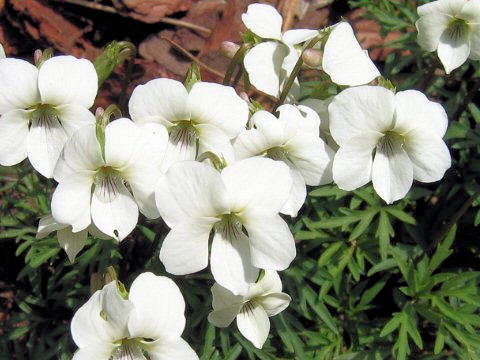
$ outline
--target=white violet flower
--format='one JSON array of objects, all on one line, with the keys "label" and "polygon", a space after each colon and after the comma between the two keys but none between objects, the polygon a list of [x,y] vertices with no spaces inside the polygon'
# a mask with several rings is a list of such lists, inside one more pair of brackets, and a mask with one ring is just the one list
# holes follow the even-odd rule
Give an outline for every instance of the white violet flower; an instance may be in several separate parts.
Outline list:
[{"label": "white violet flower", "polygon": [[95,117],[88,109],[92,106],[97,93],[98,83],[97,73],[92,63],[85,59],[77,59],[72,56],[57,56],[46,60],[39,69],[33,65],[23,60],[12,58],[0,59],[0,164],[6,166],[18,164],[28,156],[30,162],[37,171],[46,177],[52,177],[54,168],[64,145],[77,129],[95,122]]},{"label": "white violet flower", "polygon": [[292,182],[289,169],[285,164],[266,158],[248,158],[228,166],[220,173],[207,164],[193,161],[184,161],[173,164],[165,175],[160,178],[156,193],[156,201],[160,214],[171,230],[165,238],[160,251],[160,259],[169,273],[180,275],[192,273],[202,270],[208,265],[209,236],[214,229],[210,260],[211,271],[216,281],[236,294],[245,292],[248,288],[248,284],[255,281],[258,275],[258,268],[281,270],[286,269],[294,258],[296,251],[293,237],[286,223],[278,214],[289,197]]},{"label": "white violet flower", "polygon": [[79,348],[74,355],[72,360],[123,360],[127,359],[148,360],[143,353],[148,353],[148,359],[155,360],[169,360],[173,359],[194,360],[199,358],[188,343],[181,338],[185,325],[185,303],[183,297],[175,283],[170,279],[147,272],[141,274],[134,280],[128,294],[121,284],[121,291],[116,281],[111,282],[93,294],[89,300],[75,312],[71,324],[71,332],[73,340]]},{"label": "white violet flower", "polygon": [[266,111],[259,111],[254,114],[250,121],[254,127],[239,134],[234,143],[235,156],[237,160],[243,159],[255,156],[265,156],[275,160],[282,161],[289,166],[293,184],[289,198],[280,212],[295,217],[306,199],[306,185],[316,186],[326,184],[332,181],[331,169],[334,152],[324,143],[319,134],[320,124],[320,119],[315,111],[305,106],[295,106],[287,104],[278,107],[279,118]]},{"label": "white violet flower", "polygon": [[[53,195],[51,207],[53,216],[58,223],[72,225],[72,232],[78,232],[87,228],[92,221],[100,231],[118,240],[123,239],[136,227],[139,209],[147,218],[158,218],[159,214],[155,205],[154,192],[156,182],[160,174],[160,163],[166,147],[167,133],[163,133],[163,145],[158,140],[160,134],[155,138],[153,134],[137,126],[131,120],[123,118],[109,123],[105,129],[104,155],[96,134],[95,125],[87,126],[77,131],[66,145],[55,169],[55,178],[59,183]],[[125,182],[129,185],[133,196],[127,188]]]},{"label": "white violet flower", "polygon": [[418,34],[417,40],[421,47],[430,52],[437,51],[438,56],[444,67],[447,74],[460,66],[469,58],[473,60],[480,60],[480,0],[439,0],[427,3],[417,8],[419,19],[416,23]]},{"label": "white violet flower", "polygon": [[344,90],[334,98],[329,107],[331,135],[340,147],[335,156],[333,166],[333,180],[341,188],[349,191],[360,187],[372,180],[376,192],[388,204],[404,197],[411,187],[413,179],[423,182],[432,182],[440,180],[451,164],[450,152],[442,139],[446,131],[448,123],[447,114],[440,104],[430,101],[419,91],[411,90],[395,93],[383,87],[363,86]]},{"label": "white violet flower", "polygon": [[88,233],[97,238],[104,240],[111,239],[111,237],[98,230],[93,223],[86,229],[74,233],[70,225],[61,224],[56,221],[50,213],[40,219],[36,237],[36,239],[40,239],[44,238],[54,231],[56,231],[58,241],[60,245],[65,251],[71,263],[75,261],[76,256],[83,248],[85,246]]},{"label": "white violet flower", "polygon": [[216,283],[212,286],[213,301],[212,302],[213,311],[208,315],[208,321],[219,328],[228,327],[236,317],[237,326],[242,335],[250,341],[256,348],[262,348],[268,336],[270,328],[270,324],[269,317],[277,315],[285,309],[289,304],[291,300],[290,296],[282,291],[282,284],[277,272],[270,270],[266,270],[258,282],[250,284],[248,291],[245,295],[235,295],[230,291],[221,286]]},{"label": "white violet flower", "polygon": [[133,121],[140,125],[144,125],[155,131],[159,124],[167,128],[170,136],[163,166],[164,170],[177,161],[184,160],[195,160],[197,156],[207,151],[213,153],[229,162],[233,162],[233,150],[231,142],[245,127],[248,120],[248,104],[238,96],[233,88],[214,83],[202,82],[195,83],[189,93],[182,83],[175,80],[162,78],[152,80],[135,88],[129,102],[129,110]]}]

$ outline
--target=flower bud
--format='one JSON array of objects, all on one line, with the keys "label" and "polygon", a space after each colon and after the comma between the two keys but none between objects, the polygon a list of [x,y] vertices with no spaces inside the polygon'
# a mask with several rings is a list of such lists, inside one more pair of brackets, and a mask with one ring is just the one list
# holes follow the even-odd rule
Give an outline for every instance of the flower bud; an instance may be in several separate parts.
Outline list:
[{"label": "flower bud", "polygon": [[240,47],[239,45],[229,41],[223,41],[221,45],[221,53],[228,58],[233,58],[236,53],[239,49]]},{"label": "flower bud", "polygon": [[322,63],[323,53],[321,50],[315,49],[306,49],[302,54],[302,58],[305,64],[311,67],[321,67]]},{"label": "flower bud", "polygon": [[34,60],[35,64],[37,64],[41,61],[42,55],[42,50],[38,49],[37,48],[34,52]]}]

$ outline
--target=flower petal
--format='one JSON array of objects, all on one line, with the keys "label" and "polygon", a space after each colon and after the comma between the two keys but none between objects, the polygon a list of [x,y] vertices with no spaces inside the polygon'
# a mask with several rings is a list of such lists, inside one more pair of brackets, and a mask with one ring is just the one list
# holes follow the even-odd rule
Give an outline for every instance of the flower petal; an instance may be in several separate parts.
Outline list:
[{"label": "flower petal", "polygon": [[254,285],[259,288],[258,293],[264,295],[272,293],[280,293],[282,290],[282,283],[280,278],[277,272],[273,270],[264,270],[264,273],[260,280]]},{"label": "flower petal", "polygon": [[40,102],[40,97],[38,91],[38,69],[33,65],[23,60],[11,58],[0,59],[0,79],[2,79],[0,83],[0,114],[4,114],[9,111],[15,109],[26,109]]},{"label": "flower petal", "polygon": [[62,181],[55,190],[52,197],[51,208],[53,217],[58,223],[71,225],[74,232],[80,231],[88,227],[91,221],[90,209],[91,191],[93,180],[90,174],[82,174],[80,173],[68,180]]},{"label": "flower petal", "polygon": [[150,343],[149,341],[148,345],[144,345],[144,347],[147,351],[150,359],[153,360],[169,360],[173,359],[190,360],[194,360],[199,359],[197,355],[187,342],[181,338],[173,339],[163,339],[163,338]]},{"label": "flower petal", "polygon": [[211,250],[211,270],[216,282],[220,285],[229,290],[234,294],[246,294],[249,288],[249,284],[255,282],[258,276],[259,269],[251,265],[250,257],[249,238],[242,232],[241,225],[231,222],[221,222],[215,226],[215,230]]},{"label": "flower petal", "polygon": [[154,339],[167,338],[179,338],[185,326],[185,303],[182,295],[177,285],[169,278],[162,276],[157,276],[150,272],[146,272],[139,275],[132,283],[129,294],[129,300],[133,305],[133,309],[129,316],[128,323],[129,336],[132,338],[141,337]]},{"label": "flower petal", "polygon": [[469,37],[468,31],[467,31],[459,36],[459,31],[453,32],[448,29],[443,32],[438,45],[437,54],[444,67],[447,74],[459,67],[467,60],[470,54],[471,44]]},{"label": "flower petal", "polygon": [[290,169],[290,174],[293,181],[291,190],[290,195],[287,201],[282,208],[280,212],[283,214],[288,215],[292,217],[296,217],[300,209],[303,205],[305,201],[307,195],[305,181],[301,173],[294,169]]},{"label": "flower petal", "polygon": [[155,122],[160,123],[168,127],[174,122],[184,120],[190,120],[190,112],[187,105],[188,101],[188,93],[185,87],[181,82],[175,80],[164,78],[152,80],[143,85],[140,85],[135,88],[129,100],[129,112],[134,122],[141,123]]},{"label": "flower petal", "polygon": [[171,129],[166,149],[161,168],[164,172],[168,170],[172,164],[186,160],[195,160],[197,156],[197,137],[195,131],[191,128],[178,126]]},{"label": "flower petal", "polygon": [[258,211],[262,211],[273,215],[281,209],[289,197],[292,182],[289,169],[284,163],[266,158],[255,157],[242,160],[226,167],[221,173],[221,177],[230,197],[229,201],[234,212],[242,212],[252,208]]},{"label": "flower petal", "polygon": [[472,32],[471,35],[471,47],[470,54],[469,58],[473,60],[480,60],[480,33],[479,28],[480,30],[480,25],[475,25],[475,27]]},{"label": "flower petal", "polygon": [[93,359],[100,360],[109,360],[117,345],[110,343],[102,343],[95,346],[88,346],[77,350],[74,354],[72,360],[89,360]]},{"label": "flower petal", "polygon": [[236,160],[235,159],[233,147],[229,138],[221,129],[213,125],[209,124],[199,124],[195,126],[198,131],[199,147],[198,152],[198,156],[206,152],[211,152],[217,155],[221,159],[226,159],[227,164],[232,163]]},{"label": "flower petal", "polygon": [[418,7],[417,11],[419,18],[415,24],[418,32],[417,41],[422,48],[430,52],[437,50],[438,45],[443,32],[444,32],[451,20],[451,14],[445,13],[442,8],[442,4],[438,1],[428,3]]},{"label": "flower petal", "polygon": [[287,294],[283,293],[272,293],[265,296],[257,297],[256,299],[263,308],[269,317],[274,316],[281,312],[288,307],[291,301],[291,297]]},{"label": "flower petal", "polygon": [[230,324],[235,318],[240,311],[243,305],[244,297],[240,295],[235,295],[229,290],[221,286],[217,282],[212,286],[211,290],[213,298],[212,303],[213,311],[208,316],[208,321],[215,326],[223,328],[229,326]]},{"label": "flower petal", "polygon": [[219,220],[216,218],[204,218],[190,219],[187,217],[184,223],[176,224],[164,239],[160,252],[160,259],[165,267],[166,271],[175,275],[181,275],[193,273],[204,269],[208,264],[208,239],[214,223]]},{"label": "flower petal", "polygon": [[237,161],[255,156],[260,155],[270,147],[269,143],[262,132],[256,129],[251,129],[242,131],[235,140],[233,146],[235,153],[235,158]]},{"label": "flower petal", "polygon": [[24,110],[12,110],[0,116],[0,164],[4,166],[9,166],[17,164],[22,161],[27,157],[28,117],[29,119],[29,113]]},{"label": "flower petal", "polygon": [[85,246],[88,233],[87,229],[77,232],[72,232],[71,226],[65,227],[67,228],[58,229],[57,233],[57,237],[60,245],[66,252],[70,262],[74,262],[77,255],[83,248]]},{"label": "flower petal", "polygon": [[69,227],[69,225],[67,225],[61,224],[56,221],[51,214],[44,216],[40,219],[37,231],[36,238],[37,239],[42,239],[49,235],[51,232],[63,229]]},{"label": "flower petal", "polygon": [[435,134],[421,129],[414,129],[406,135],[406,139],[404,147],[413,165],[413,178],[422,182],[432,182],[440,180],[443,176],[445,172],[451,165],[451,158],[449,150],[443,140]]},{"label": "flower petal", "polygon": [[328,107],[333,99],[335,97],[330,97],[324,100],[310,98],[300,101],[301,106],[305,106],[314,110],[318,115],[320,119],[320,128],[323,134],[330,134],[329,125],[329,116]]},{"label": "flower petal", "polygon": [[4,48],[2,44],[0,44],[0,59],[2,59],[6,58],[6,54]]},{"label": "flower petal", "polygon": [[226,203],[226,190],[219,173],[208,165],[192,161],[184,161],[172,165],[165,176],[161,176],[157,184],[156,195],[156,200],[157,206],[162,217],[169,227],[173,227],[183,222],[187,219],[195,220],[204,217],[212,217],[229,212]]},{"label": "flower petal", "polygon": [[130,315],[133,313],[134,307],[131,301],[123,298],[120,293],[117,281],[112,281],[105,285],[101,291],[101,300],[102,314],[109,326],[108,327],[109,337],[118,340],[129,336],[129,329],[127,325],[130,319]]},{"label": "flower petal", "polygon": [[331,135],[340,146],[344,145],[350,138],[368,131],[380,132],[384,132],[392,129],[393,125],[395,104],[395,96],[392,91],[378,86],[359,86],[361,87],[348,88],[335,97],[329,107],[329,115]]},{"label": "flower petal", "polygon": [[404,134],[416,128],[423,129],[434,134],[439,137],[444,137],[448,124],[448,119],[445,109],[438,103],[429,101],[423,93],[415,90],[408,90],[396,93],[395,125],[394,130],[399,133]]},{"label": "flower petal", "polygon": [[269,215],[251,212],[245,215],[244,225],[247,231],[250,243],[251,262],[253,266],[264,269],[285,270],[290,264],[296,254],[295,242],[287,224],[279,215]]},{"label": "flower petal", "polygon": [[271,96],[278,97],[280,88],[282,66],[283,62],[289,51],[285,45],[275,42],[268,41],[258,44],[248,51],[244,58],[244,67],[248,74],[250,83],[253,85],[259,90]]},{"label": "flower petal", "polygon": [[64,105],[58,106],[56,108],[58,115],[59,120],[61,124],[65,130],[68,136],[70,137],[79,129],[85,126],[90,125],[94,125],[96,121],[95,116],[91,111],[81,105],[75,104],[68,104]]},{"label": "flower petal", "polygon": [[232,139],[238,135],[245,127],[249,116],[248,104],[241,98],[240,98],[232,87],[214,83],[202,82],[198,82],[193,85],[188,97],[188,103],[194,123],[199,124],[210,124],[219,128]]},{"label": "flower petal", "polygon": [[39,118],[33,118],[27,138],[27,152],[29,160],[34,168],[45,177],[49,178],[53,177],[54,170],[62,150],[69,137],[65,130],[55,116],[43,116]]},{"label": "flower petal", "polygon": [[375,191],[388,205],[404,197],[411,187],[413,180],[413,171],[412,164],[406,152],[402,147],[402,143],[399,137],[394,137],[386,135],[378,144],[372,167],[372,181]]},{"label": "flower petal", "polygon": [[38,76],[38,86],[42,101],[45,104],[56,105],[77,104],[89,109],[93,105],[98,89],[98,79],[96,71],[92,63],[86,59],[78,59],[72,56],[55,56],[45,61],[40,68]]},{"label": "flower petal", "polygon": [[282,36],[281,29],[283,20],[282,17],[274,7],[266,4],[250,4],[247,9],[246,13],[242,14],[242,20],[246,27],[261,38],[281,40]]},{"label": "flower petal", "polygon": [[283,42],[284,42],[289,45],[296,45],[307,41],[313,38],[318,35],[319,35],[319,31],[318,30],[306,29],[292,29],[294,30],[289,30],[284,33],[282,37]]},{"label": "flower petal", "polygon": [[270,328],[270,322],[267,314],[261,305],[253,300],[244,305],[241,311],[237,316],[237,326],[241,334],[253,344],[257,348],[261,349],[268,336]]},{"label": "flower petal", "polygon": [[284,125],[282,122],[269,112],[262,110],[254,113],[250,120],[257,130],[261,132],[264,136],[267,141],[268,148],[282,145],[286,141],[284,133]]},{"label": "flower petal", "polygon": [[368,183],[371,179],[372,163],[372,153],[379,140],[384,135],[377,132],[366,132],[352,138],[338,150],[334,158],[333,167],[333,179],[339,188],[349,191],[356,189]]},{"label": "flower petal", "polygon": [[368,83],[380,75],[378,70],[367,54],[363,51],[354,34],[352,27],[347,22],[341,22],[334,26],[325,45],[322,63],[323,70],[330,76],[333,82],[339,85],[357,86]]},{"label": "flower petal", "polygon": [[122,179],[115,177],[95,185],[95,188],[92,195],[91,210],[91,215],[93,221],[100,231],[120,241],[132,232],[136,225],[138,220],[138,207],[134,199],[123,183]]}]

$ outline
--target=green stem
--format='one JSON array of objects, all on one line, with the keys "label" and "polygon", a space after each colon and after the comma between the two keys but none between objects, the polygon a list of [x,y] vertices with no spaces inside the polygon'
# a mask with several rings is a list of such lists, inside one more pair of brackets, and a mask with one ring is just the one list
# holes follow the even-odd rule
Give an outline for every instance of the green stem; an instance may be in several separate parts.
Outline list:
[{"label": "green stem", "polygon": [[227,86],[230,85],[233,74],[237,66],[243,59],[247,50],[249,49],[249,46],[243,44],[237,51],[231,60],[228,67],[224,77],[223,84]]},{"label": "green stem", "polygon": [[303,50],[298,59],[280,95],[280,96],[273,109],[274,113],[278,107],[283,104],[296,78],[300,71],[303,64],[303,60],[301,56],[305,50],[312,48],[317,42],[321,40],[323,36],[320,35],[310,40]]}]

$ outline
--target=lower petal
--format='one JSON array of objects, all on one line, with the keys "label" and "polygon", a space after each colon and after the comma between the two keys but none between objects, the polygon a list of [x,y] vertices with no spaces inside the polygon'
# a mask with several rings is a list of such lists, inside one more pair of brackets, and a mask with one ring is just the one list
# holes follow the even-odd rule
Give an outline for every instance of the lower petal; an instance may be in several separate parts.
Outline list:
[{"label": "lower petal", "polygon": [[75,104],[68,104],[55,107],[58,113],[59,119],[68,136],[71,137],[75,132],[77,130],[85,126],[95,124],[96,119],[94,114],[89,110],[81,105]]},{"label": "lower petal", "polygon": [[270,328],[270,322],[267,314],[261,305],[254,301],[249,301],[244,306],[241,311],[237,316],[237,326],[242,335],[252,343],[257,348],[261,349],[267,338]]},{"label": "lower petal", "polygon": [[190,360],[197,360],[198,356],[186,341],[181,338],[177,338],[175,339],[160,339],[153,342],[148,343],[144,342],[143,345],[144,349],[148,352],[149,358],[152,360],[169,360],[173,359]]},{"label": "lower petal", "polygon": [[281,312],[286,308],[287,308],[291,301],[291,297],[287,294],[283,293],[272,293],[265,296],[261,296],[256,299],[260,304],[266,312],[268,316],[274,316]]},{"label": "lower petal", "polygon": [[92,196],[91,211],[93,221],[100,231],[120,241],[124,239],[136,226],[138,219],[138,207],[133,197],[127,189],[120,178],[116,178],[105,182],[96,186]]},{"label": "lower petal", "polygon": [[218,156],[221,159],[225,159],[228,164],[233,163],[235,158],[232,144],[228,136],[221,130],[214,125],[206,124],[199,124],[195,126],[199,132],[199,143],[198,156],[206,152],[211,152]]},{"label": "lower petal", "polygon": [[307,194],[306,189],[305,181],[300,172],[294,169],[290,169],[290,174],[293,181],[292,186],[289,197],[287,201],[284,205],[280,212],[283,214],[288,215],[293,217],[297,216],[298,212],[303,205]]},{"label": "lower petal", "polygon": [[57,231],[57,237],[60,245],[65,251],[71,263],[75,261],[76,256],[83,248],[85,246],[88,233],[87,229],[77,232],[73,233],[71,227],[66,227],[68,228],[61,229]]},{"label": "lower petal", "polygon": [[162,165],[161,167],[163,171],[167,171],[171,165],[177,162],[185,160],[195,160],[197,153],[196,139],[196,135],[193,129],[177,127],[174,127],[171,132],[170,135]]},{"label": "lower petal", "polygon": [[93,360],[91,359],[100,360],[109,360],[111,357],[116,345],[109,343],[103,343],[96,346],[90,346],[81,348],[76,351],[73,356],[72,360]]},{"label": "lower petal", "polygon": [[28,117],[28,112],[24,110],[12,110],[0,116],[0,165],[7,166],[15,165],[24,160],[27,156]]},{"label": "lower petal", "polygon": [[447,74],[459,67],[468,59],[470,52],[470,40],[466,36],[458,38],[452,37],[448,29],[443,33],[438,46],[437,52],[438,56],[442,63],[444,67]]},{"label": "lower petal", "polygon": [[389,204],[404,197],[411,187],[413,180],[413,171],[412,164],[407,154],[403,148],[399,139],[389,137],[381,140],[381,142],[378,146],[373,163],[372,172],[372,181],[374,188],[377,193],[385,202]]},{"label": "lower petal", "polygon": [[179,224],[172,229],[164,239],[160,252],[160,259],[165,267],[167,272],[177,275],[183,275],[193,273],[204,269],[208,264],[208,241],[210,233],[214,223],[219,220],[215,218],[201,218],[199,219],[193,219]]}]

